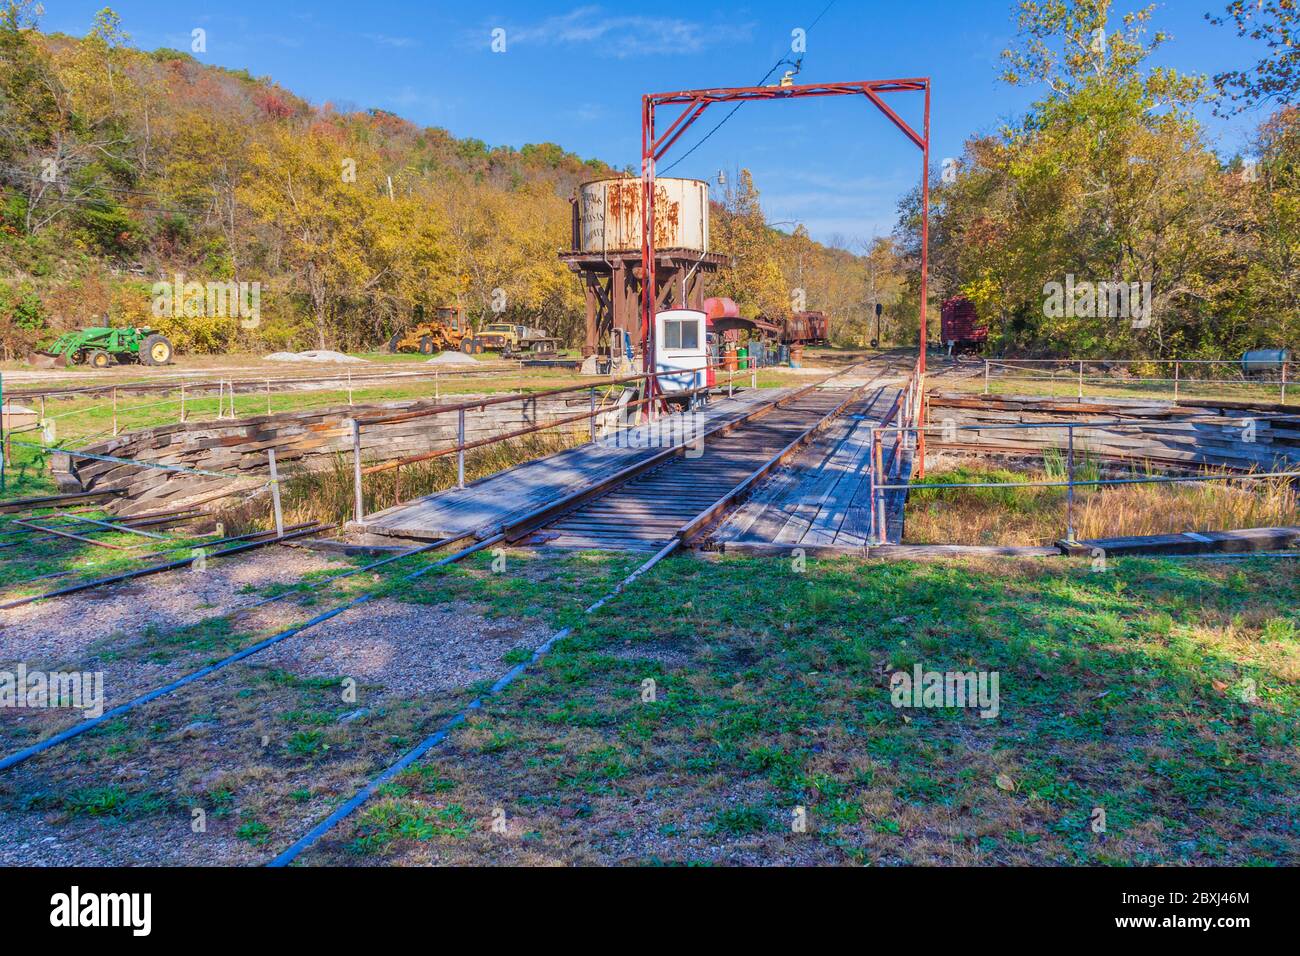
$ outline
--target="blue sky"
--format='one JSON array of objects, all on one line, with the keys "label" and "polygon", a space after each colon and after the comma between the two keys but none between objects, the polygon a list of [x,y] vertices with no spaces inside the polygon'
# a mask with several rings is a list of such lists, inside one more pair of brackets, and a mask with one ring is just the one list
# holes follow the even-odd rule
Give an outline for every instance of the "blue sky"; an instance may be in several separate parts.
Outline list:
[{"label": "blue sky", "polygon": [[[569,2],[426,3],[380,0],[302,4],[245,0],[110,0],[137,46],[189,49],[192,29],[205,29],[207,49],[198,59],[267,76],[317,104],[388,109],[421,125],[435,125],[497,145],[552,141],[585,157],[597,157],[619,166],[639,163],[640,96],[647,92],[755,83],[788,51],[793,28],[808,30],[801,82],[928,76],[933,79],[933,164],[960,153],[964,139],[1021,113],[1037,92],[1009,87],[998,81],[999,53],[1013,37],[1012,0],[835,1],[814,26],[828,0],[628,4]],[[920,153],[864,100],[849,97],[748,105],[669,174],[714,179],[719,169],[752,168],[771,223],[804,222],[819,240],[855,241],[891,231],[899,197],[920,179]],[[1257,48],[1203,19],[1227,0],[1164,0],[1155,13],[1155,26],[1174,35],[1157,62],[1207,74],[1252,63]],[[45,0],[42,29],[82,35],[105,0]],[[1258,115],[1228,123],[1207,115],[1210,134],[1221,153],[1243,152]],[[679,156],[722,118],[725,108],[715,105],[693,128],[664,163]],[[919,125],[921,97],[898,94],[896,108]],[[489,49],[494,28],[505,29],[505,53]],[[1116,12],[1137,8],[1140,0],[1116,0]]]}]

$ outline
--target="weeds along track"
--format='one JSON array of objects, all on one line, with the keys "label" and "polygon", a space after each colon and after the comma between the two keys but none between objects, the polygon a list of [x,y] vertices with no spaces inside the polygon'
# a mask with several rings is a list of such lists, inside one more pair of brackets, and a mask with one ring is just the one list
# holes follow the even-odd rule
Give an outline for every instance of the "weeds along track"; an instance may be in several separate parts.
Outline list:
[{"label": "weeds along track", "polygon": [[[665,558],[690,543],[744,497],[762,477],[785,461],[856,400],[868,385],[834,391],[820,390],[823,380],[766,404],[743,419],[705,433],[703,455],[687,458],[688,446],[673,447],[587,490],[566,497],[506,527],[482,533],[471,544],[462,539],[433,542],[313,581],[292,586],[282,593],[224,612],[224,618],[329,585],[341,579],[459,544],[458,550],[347,600],[104,712],[0,759],[0,771],[9,770],[68,741],[199,682],[286,641],[402,589],[426,575],[493,546],[540,539],[563,547],[610,548],[617,544],[590,524],[612,526],[607,517],[628,526],[637,513],[657,503],[667,509],[623,541],[625,551],[653,551],[645,561],[582,611],[592,615]],[[501,691],[572,631],[567,626],[555,632],[486,689],[464,703],[428,735],[276,857],[273,865],[289,864],[364,803],[388,781],[425,755],[492,695]],[[689,485],[697,486],[688,495],[678,495]],[[855,366],[835,374],[831,379],[855,370]]]}]

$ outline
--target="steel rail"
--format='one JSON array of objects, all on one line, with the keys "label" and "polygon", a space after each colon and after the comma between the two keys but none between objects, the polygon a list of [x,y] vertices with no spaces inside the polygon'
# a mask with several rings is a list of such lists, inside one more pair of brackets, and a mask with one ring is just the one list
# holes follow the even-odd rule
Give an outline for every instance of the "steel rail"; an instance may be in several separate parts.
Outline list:
[{"label": "steel rail", "polygon": [[[83,582],[45,593],[10,600],[0,604],[0,611],[12,609],[39,601],[55,598],[181,568],[193,564],[193,558],[183,558],[128,571],[87,582]],[[318,533],[329,526],[322,523],[308,523],[287,528],[284,534],[277,536],[274,530],[255,533],[259,535],[271,535],[265,540],[255,540],[205,555],[205,559],[225,557],[243,553],[270,544],[278,543]]]},{"label": "steel rail", "polygon": [[1244,473],[1224,475],[1169,476],[1152,476],[1137,478],[1060,481],[993,482],[985,483],[930,483],[899,485],[877,485],[882,490],[898,490],[906,488],[919,492],[934,489],[977,488],[1008,488],[1104,486],[1117,485],[1166,483],[1184,483],[1210,481],[1243,481],[1282,478],[1300,478],[1300,471]]},{"label": "steel rail", "polygon": [[[266,864],[273,868],[286,867],[318,842],[322,837],[354,812],[379,791],[381,787],[446,739],[449,734],[475,711],[481,709],[487,699],[499,693],[512,683],[531,666],[540,660],[558,643],[572,632],[571,626],[557,631],[533,651],[531,658],[514,666],[504,674],[485,692],[473,700],[460,712],[448,720],[369,782],[341,806]],[[584,616],[593,614],[679,547],[680,539],[675,538],[625,578],[615,588],[583,610]]]},{"label": "steel rail", "polygon": [[73,540],[99,547],[119,551],[127,551],[134,550],[137,546],[122,545],[96,540],[86,536],[67,531],[36,524],[30,519],[16,519],[13,523],[31,530],[62,538]]},{"label": "steel rail", "polygon": [[870,387],[870,383],[854,388],[846,399],[801,433],[738,484],[677,531],[675,537],[688,547],[692,540],[700,535],[707,526],[715,522],[730,508],[747,496],[760,481],[796,453],[816,435],[825,429],[849,407],[860,399],[863,393]]},{"label": "steel rail", "polygon": [[605,495],[642,474],[659,467],[671,459],[683,455],[693,444],[726,434],[816,390],[827,382],[854,369],[857,365],[848,367],[748,412],[734,420],[722,422],[697,436],[692,442],[672,446],[631,465],[585,489],[579,490],[540,507],[515,520],[505,532],[509,541],[514,542],[543,526],[576,510],[588,501]]},{"label": "steel rail", "polygon": [[[339,606],[275,634],[214,663],[183,676],[163,686],[150,691],[107,711],[98,717],[86,720],[53,736],[0,759],[0,771],[8,769],[75,737],[161,697],[165,696],[324,622],[330,620],[351,609],[373,600],[384,592],[377,590],[360,595]],[[434,569],[451,563],[502,540],[501,535],[477,543],[463,550],[405,576],[402,581],[414,580]],[[304,533],[315,533],[314,529]]]},{"label": "steel rail", "polygon": [[[223,659],[155,689],[0,760],[0,771],[6,770],[150,702],[170,694],[270,647],[375,599],[388,592],[386,587],[365,593],[299,624],[277,633]],[[273,861],[273,865],[285,865],[368,799],[383,782],[432,748],[489,695],[497,693],[515,679],[572,630],[564,628],[535,650],[531,660],[515,666],[463,712],[412,750],[382,774],[383,780],[374,781],[333,814]],[[401,581],[409,582],[507,539],[504,529],[450,555],[403,576]],[[651,558],[640,566],[610,592],[585,610],[585,614],[593,613],[662,560],[681,547],[684,538],[676,536]],[[445,542],[435,542],[373,563],[375,567],[442,546]],[[769,410],[796,396],[785,396],[765,406]],[[802,395],[817,387],[820,382],[796,393]],[[851,370],[852,367],[828,377],[823,382]],[[278,595],[262,603],[280,599],[287,595]],[[359,568],[342,574],[357,573],[367,569]],[[744,419],[751,420],[756,416],[752,413]],[[282,542],[288,535],[273,539]],[[682,445],[671,452],[684,450]],[[301,533],[314,533],[313,528]]]},{"label": "steel rail", "polygon": [[[194,550],[218,547],[222,545],[251,540],[274,533],[269,529],[205,541],[197,538],[190,542],[131,556],[140,559],[158,556],[182,550]],[[5,587],[4,591],[23,587],[40,580],[77,573],[82,569],[72,568],[61,571],[47,573],[21,581],[13,582]],[[150,524],[158,525],[179,520],[172,518],[159,518]],[[293,525],[286,530],[293,531],[306,525]],[[181,516],[180,521],[188,521],[193,519]],[[15,545],[0,545],[6,548]]]},{"label": "steel rail", "polygon": [[[471,701],[464,709],[441,725],[367,783],[346,802],[265,865],[275,868],[285,867],[293,862],[341,822],[353,814],[386,784],[446,739],[455,728],[463,723],[490,698],[501,692],[547,654],[560,641],[573,632],[570,626],[557,631],[533,651],[530,660],[516,665],[504,674],[485,692]],[[764,474],[851,405],[869,384],[854,390],[853,394],[803,433],[780,453],[735,487],[731,493],[708,507],[695,518],[684,524],[670,540],[606,594],[583,610],[584,617],[595,613],[664,559],[674,553],[717,516],[719,506],[752,485],[757,475]],[[818,386],[813,385],[798,392],[800,397]],[[795,396],[789,396],[771,404],[770,408]],[[526,516],[520,524],[536,524]],[[605,486],[600,494],[608,493],[613,488]]]},{"label": "steel rail", "polygon": [[118,489],[106,489],[108,490],[75,492],[64,494],[50,495],[0,501],[0,513],[7,513],[53,507],[63,504],[103,497],[121,496],[123,492]]},{"label": "steel rail", "polygon": [[371,571],[375,569],[404,559],[440,549],[463,540],[471,535],[458,535],[442,538],[386,557],[366,565],[347,569],[337,574],[327,576],[316,581],[301,582],[276,595],[233,609],[222,616],[240,614],[300,594],[305,590],[309,591],[344,578]]},{"label": "steel rail", "polygon": [[[208,517],[209,513],[194,507],[174,511],[133,516],[121,522],[99,522],[106,527],[87,529],[86,534],[102,533],[106,531],[134,531],[138,529],[182,524]],[[0,550],[37,543],[58,540],[52,536],[36,536],[25,526],[26,522],[55,517],[78,519],[82,516],[66,512],[58,512],[50,514],[10,520],[11,524],[25,525],[17,530],[0,532],[0,538],[13,539],[0,544]],[[164,540],[169,540],[164,536],[159,536]]]}]

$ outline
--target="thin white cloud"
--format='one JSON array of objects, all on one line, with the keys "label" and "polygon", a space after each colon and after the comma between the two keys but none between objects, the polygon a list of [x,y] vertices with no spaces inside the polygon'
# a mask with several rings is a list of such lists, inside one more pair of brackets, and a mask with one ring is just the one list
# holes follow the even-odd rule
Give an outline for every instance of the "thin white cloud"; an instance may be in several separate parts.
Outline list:
[{"label": "thin white cloud", "polygon": [[361,37],[377,45],[398,48],[404,48],[416,46],[418,41],[411,37],[390,35],[379,33],[364,33]]},{"label": "thin white cloud", "polygon": [[[707,24],[678,18],[645,16],[636,14],[607,15],[600,6],[584,6],[560,15],[552,16],[530,25],[503,25],[508,52],[511,45],[554,46],[588,46],[596,56],[619,58],[653,55],[687,55],[700,53],[714,46],[746,39],[753,34],[754,25],[750,23]],[[490,40],[490,29],[473,36],[473,43],[486,46]]]}]

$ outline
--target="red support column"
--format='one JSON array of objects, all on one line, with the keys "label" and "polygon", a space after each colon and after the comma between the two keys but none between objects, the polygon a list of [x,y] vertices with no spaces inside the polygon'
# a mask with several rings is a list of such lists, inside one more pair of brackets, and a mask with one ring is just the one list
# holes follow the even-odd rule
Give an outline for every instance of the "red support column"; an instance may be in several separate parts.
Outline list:
[{"label": "red support column", "polygon": [[[655,148],[654,107],[651,97],[647,96],[643,98],[642,137],[642,166],[641,170],[642,188],[642,294],[641,298],[642,350],[645,374],[651,374],[655,371],[654,352],[654,320],[656,289],[654,231]],[[648,397],[658,393],[657,378],[646,379]],[[647,407],[653,411],[653,403]]]},{"label": "red support column", "polygon": [[925,93],[923,143],[922,204],[922,235],[920,293],[921,298],[919,315],[920,337],[919,371],[924,375],[926,368],[927,318],[928,278],[928,244],[930,203],[929,198],[930,160],[930,103],[931,99],[930,84],[926,81]]}]

